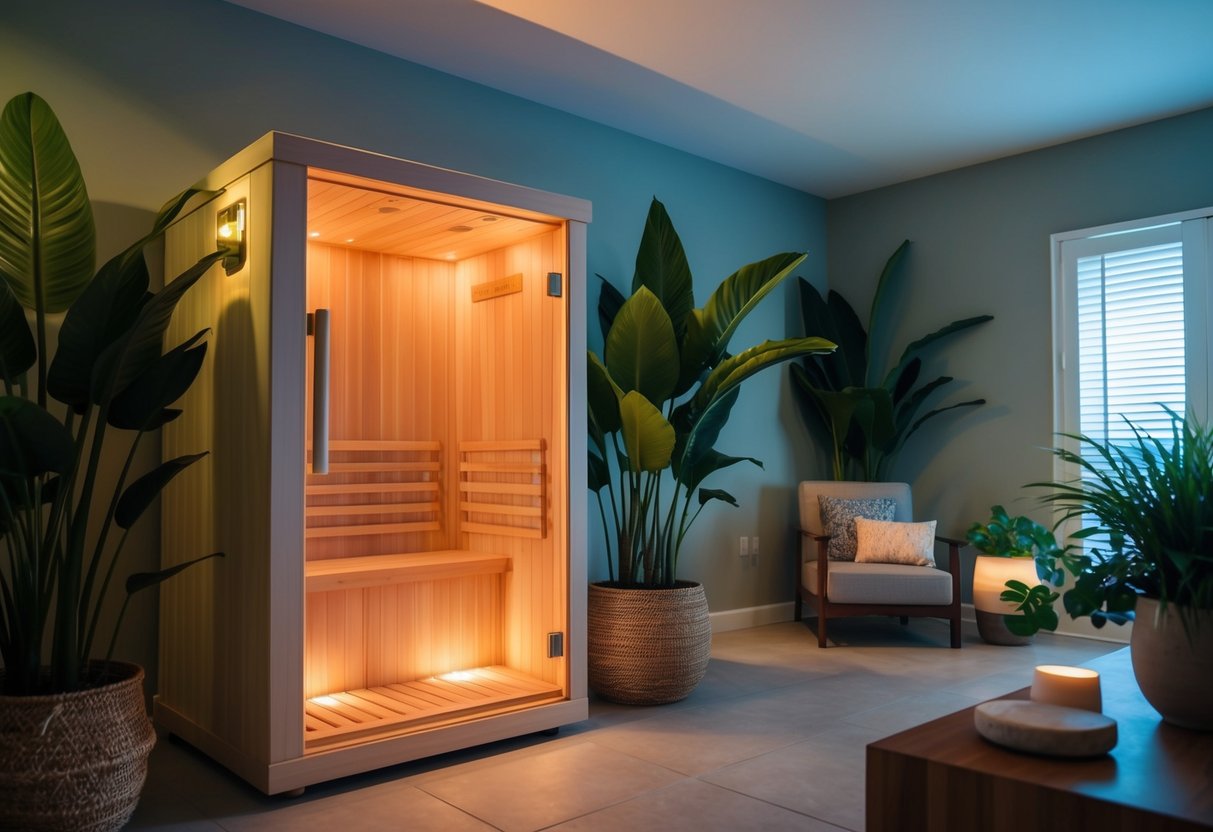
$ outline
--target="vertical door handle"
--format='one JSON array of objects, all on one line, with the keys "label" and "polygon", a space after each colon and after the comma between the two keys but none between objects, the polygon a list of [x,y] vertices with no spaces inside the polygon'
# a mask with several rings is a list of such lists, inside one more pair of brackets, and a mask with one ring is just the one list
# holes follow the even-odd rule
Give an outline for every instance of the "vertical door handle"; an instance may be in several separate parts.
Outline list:
[{"label": "vertical door handle", "polygon": [[330,385],[330,309],[317,308],[314,314],[312,432],[312,474],[327,474],[329,466],[329,407]]}]

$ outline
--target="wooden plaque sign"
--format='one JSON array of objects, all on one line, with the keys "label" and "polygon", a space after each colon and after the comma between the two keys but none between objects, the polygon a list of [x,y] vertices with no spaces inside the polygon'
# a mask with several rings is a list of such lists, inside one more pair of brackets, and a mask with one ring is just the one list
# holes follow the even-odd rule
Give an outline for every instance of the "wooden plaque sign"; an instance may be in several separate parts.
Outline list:
[{"label": "wooden plaque sign", "polygon": [[509,294],[521,292],[523,287],[523,275],[519,273],[499,279],[471,286],[471,298],[474,303]]}]

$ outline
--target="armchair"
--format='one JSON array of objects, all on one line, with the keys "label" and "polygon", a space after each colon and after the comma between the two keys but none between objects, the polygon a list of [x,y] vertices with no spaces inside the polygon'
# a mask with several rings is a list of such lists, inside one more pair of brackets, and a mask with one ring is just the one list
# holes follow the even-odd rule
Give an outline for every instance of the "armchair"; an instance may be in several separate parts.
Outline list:
[{"label": "armchair", "polygon": [[800,483],[798,491],[801,538],[794,617],[800,621],[807,606],[809,616],[816,615],[819,648],[827,647],[827,621],[834,618],[876,615],[898,616],[905,625],[911,616],[946,618],[950,623],[951,648],[961,647],[960,596],[960,550],[965,541],[936,536],[934,541],[948,545],[948,569],[892,563],[831,560],[828,553],[830,537],[823,522],[820,501],[822,496],[847,500],[890,499],[894,504],[893,522],[910,523],[913,519],[911,490],[908,484],[828,481],[806,481]]}]

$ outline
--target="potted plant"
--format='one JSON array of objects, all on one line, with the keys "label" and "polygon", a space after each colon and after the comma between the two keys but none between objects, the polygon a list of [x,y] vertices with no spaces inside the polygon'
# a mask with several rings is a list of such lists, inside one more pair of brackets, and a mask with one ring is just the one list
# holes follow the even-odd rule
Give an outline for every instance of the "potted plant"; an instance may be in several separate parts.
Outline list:
[{"label": "potted plant", "polygon": [[[1071,536],[1085,542],[1086,551],[1076,553],[1073,546],[1037,562],[1041,578],[1061,587],[1068,572],[1074,580],[1062,595],[1065,610],[1073,618],[1088,616],[1095,627],[1135,620],[1130,647],[1134,671],[1143,694],[1168,723],[1204,730],[1213,729],[1213,428],[1168,409],[1170,436],[1153,436],[1127,420],[1132,439],[1101,441],[1086,435],[1067,435],[1079,449],[1055,448],[1053,454],[1079,471],[1077,480],[1031,484],[1051,491],[1041,499],[1057,508],[1061,523],[1076,519],[1082,527]],[[1043,617],[1038,609],[1034,622],[1043,628],[1056,623],[1056,616]]]},{"label": "potted plant", "polygon": [[1036,562],[1038,558],[1052,559],[1062,552],[1051,530],[1025,516],[1011,517],[1002,505],[994,505],[987,523],[975,522],[966,533],[967,540],[981,554],[976,558],[973,576],[973,601],[979,633],[987,643],[1002,645],[1021,645],[1030,643],[1036,631],[1043,627],[1054,630],[1058,622],[1051,605],[1058,595],[1038,580]]},{"label": "potted plant", "polygon": [[[145,711],[140,667],[111,661],[116,633],[126,610],[125,600],[107,642],[101,632],[102,607],[118,573],[127,533],[168,481],[204,454],[165,461],[137,478],[132,468],[139,441],[181,412],[170,408],[194,380],[206,351],[203,332],[164,353],[161,339],[178,299],[222,253],[207,257],[154,294],[148,291],[149,275],[143,252],[193,194],[184,192],[162,208],[149,233],[94,272],[95,236],[91,205],[74,153],[52,109],[38,96],[28,92],[11,99],[0,117],[0,498],[0,535],[6,560],[0,570],[0,828],[121,828],[136,805],[154,735]],[[162,571],[132,574],[125,579],[126,598],[190,565],[183,563]],[[104,463],[103,454],[121,434],[129,437],[120,469]],[[49,348],[57,327],[57,347]]]},{"label": "potted plant", "polygon": [[604,280],[598,309],[605,336],[603,356],[588,352],[589,486],[596,493],[606,539],[609,580],[589,587],[589,684],[603,697],[632,704],[676,701],[688,695],[706,671],[710,642],[706,598],[701,584],[677,580],[678,561],[687,532],[704,507],[713,500],[738,505],[727,491],[701,486],[710,475],[741,462],[762,463],[750,457],[728,455],[714,448],[745,380],[763,369],[797,357],[833,349],[833,343],[814,337],[769,341],[730,354],[730,339],[745,316],[804,260],[805,254],[783,253],[744,266],[721,282],[701,309],[694,306],[692,275],[680,240],[663,204],[653,199],[637,255],[631,297],[625,298]]},{"label": "potted plant", "polygon": [[925,348],[942,339],[993,319],[990,314],[956,320],[906,346],[896,364],[883,376],[874,345],[878,333],[895,325],[889,316],[903,314],[888,301],[911,242],[906,239],[885,263],[876,287],[866,329],[854,309],[838,292],[831,290],[825,298],[806,280],[800,279],[801,309],[805,332],[816,332],[839,345],[832,355],[813,355],[791,366],[793,389],[805,424],[823,446],[832,450],[832,478],[838,480],[884,481],[889,475],[891,466],[908,439],[928,420],[950,410],[984,405],[984,398],[945,405],[918,415],[929,396],[954,380],[944,375],[929,381],[919,380]]}]

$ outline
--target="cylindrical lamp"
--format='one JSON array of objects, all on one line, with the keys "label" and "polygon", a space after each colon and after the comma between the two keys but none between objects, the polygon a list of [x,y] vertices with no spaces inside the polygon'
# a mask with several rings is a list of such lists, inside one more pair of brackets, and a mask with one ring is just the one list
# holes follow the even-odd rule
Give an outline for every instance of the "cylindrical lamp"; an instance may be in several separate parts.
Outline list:
[{"label": "cylindrical lamp", "polygon": [[991,644],[1012,645],[1028,644],[1030,637],[1017,636],[1006,628],[1003,616],[1017,614],[1013,603],[1000,600],[1000,595],[1005,589],[1007,580],[1018,580],[1031,587],[1040,584],[1033,558],[989,556],[977,556],[975,564],[973,579],[973,601],[979,632],[983,639]]},{"label": "cylindrical lamp", "polygon": [[1031,700],[1040,703],[1082,709],[1101,713],[1102,709],[1100,678],[1098,672],[1086,668],[1052,665],[1036,666],[1030,693]]}]

